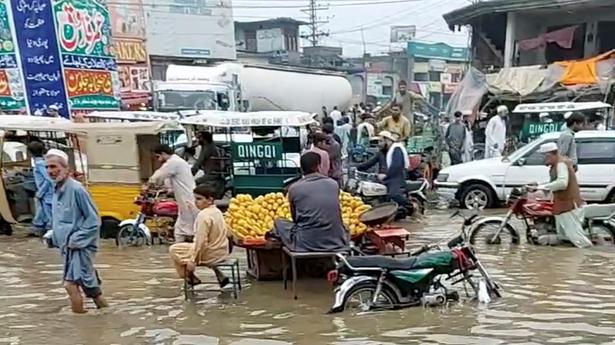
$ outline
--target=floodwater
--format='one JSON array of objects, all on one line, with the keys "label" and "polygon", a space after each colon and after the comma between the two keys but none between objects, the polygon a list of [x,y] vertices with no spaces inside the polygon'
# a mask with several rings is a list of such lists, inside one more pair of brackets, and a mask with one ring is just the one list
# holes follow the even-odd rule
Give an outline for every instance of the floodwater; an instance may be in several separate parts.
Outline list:
[{"label": "floodwater", "polygon": [[[72,315],[68,308],[65,294],[60,283],[61,266],[57,253],[42,246],[39,241],[19,234],[13,237],[0,239],[0,344],[97,344],[250,345],[319,344],[551,344],[615,344],[615,253],[602,249],[547,248],[522,245],[505,250],[487,249],[478,254],[489,271],[503,287],[503,298],[483,306],[467,299],[442,308],[418,308],[353,315],[325,315],[332,300],[331,289],[325,281],[299,281],[299,300],[293,301],[289,291],[284,291],[281,282],[249,282],[237,301],[216,291],[203,291],[198,294],[196,302],[184,302],[181,283],[174,275],[164,247],[117,249],[112,242],[104,243],[97,262],[103,281],[103,290],[112,307],[102,312],[94,310],[87,315]],[[448,211],[433,211],[421,223],[410,223],[406,226],[412,233],[411,245],[429,243],[446,237],[459,229],[459,221],[448,220]],[[243,253],[234,253],[243,259]]]}]

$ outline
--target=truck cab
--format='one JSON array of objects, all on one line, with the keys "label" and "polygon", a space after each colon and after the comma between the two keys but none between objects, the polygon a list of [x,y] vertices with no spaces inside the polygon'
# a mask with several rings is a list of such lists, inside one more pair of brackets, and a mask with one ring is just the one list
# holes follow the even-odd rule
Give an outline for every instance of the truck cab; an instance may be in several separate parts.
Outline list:
[{"label": "truck cab", "polygon": [[238,110],[237,93],[230,85],[223,83],[208,82],[204,83],[169,81],[155,81],[153,94],[154,100],[154,110],[162,112],[176,112],[182,110],[210,110],[233,111]]}]

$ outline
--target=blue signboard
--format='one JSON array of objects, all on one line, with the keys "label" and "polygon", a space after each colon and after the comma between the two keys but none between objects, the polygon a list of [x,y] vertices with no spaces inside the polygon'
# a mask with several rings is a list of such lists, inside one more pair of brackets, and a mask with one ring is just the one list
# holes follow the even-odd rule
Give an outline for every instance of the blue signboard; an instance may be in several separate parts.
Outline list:
[{"label": "blue signboard", "polygon": [[52,105],[56,105],[60,110],[60,116],[69,117],[69,112],[66,92],[64,84],[60,55],[53,16],[54,10],[50,0],[20,0],[11,2],[12,10],[23,73],[25,90],[31,115],[38,110],[43,111]]}]

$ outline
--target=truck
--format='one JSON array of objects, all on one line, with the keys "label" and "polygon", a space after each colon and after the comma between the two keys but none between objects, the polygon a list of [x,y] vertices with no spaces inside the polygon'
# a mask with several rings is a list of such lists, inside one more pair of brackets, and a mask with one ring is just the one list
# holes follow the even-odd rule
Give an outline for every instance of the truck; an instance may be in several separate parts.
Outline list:
[{"label": "truck", "polygon": [[340,110],[349,107],[352,97],[352,89],[349,81],[341,74],[309,69],[272,66],[250,65],[228,62],[210,66],[190,66],[168,65],[165,81],[155,81],[153,85],[154,107],[156,111],[173,112],[184,110],[262,111],[301,111],[319,114],[323,105],[330,109],[336,105]]}]

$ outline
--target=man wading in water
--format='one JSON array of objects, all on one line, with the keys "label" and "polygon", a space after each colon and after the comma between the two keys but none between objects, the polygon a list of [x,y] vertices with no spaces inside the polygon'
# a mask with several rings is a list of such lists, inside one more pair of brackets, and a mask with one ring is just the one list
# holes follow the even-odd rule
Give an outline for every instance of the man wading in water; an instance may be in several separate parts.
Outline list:
[{"label": "man wading in water", "polygon": [[94,266],[94,255],[98,250],[99,228],[99,218],[97,210],[89,194],[80,183],[69,176],[68,157],[65,152],[55,149],[50,149],[45,156],[49,177],[55,181],[55,189],[52,204],[52,230],[44,236],[51,239],[51,245],[60,249],[63,260],[63,283],[69,297],[72,311],[81,314],[87,312],[83,304],[81,289],[87,297],[92,298],[98,308],[103,308],[108,306],[107,302],[103,299],[100,287],[100,280]]}]

